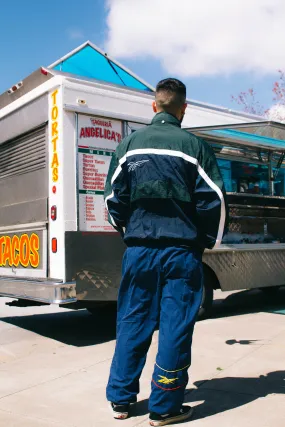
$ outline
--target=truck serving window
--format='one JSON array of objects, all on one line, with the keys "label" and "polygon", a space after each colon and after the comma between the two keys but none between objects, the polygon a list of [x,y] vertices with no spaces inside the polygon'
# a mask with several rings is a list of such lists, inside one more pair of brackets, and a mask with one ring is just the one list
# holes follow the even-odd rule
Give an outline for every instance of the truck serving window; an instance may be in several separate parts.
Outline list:
[{"label": "truck serving window", "polygon": [[189,129],[189,131],[206,140],[213,148],[219,163],[225,182],[227,192],[231,193],[242,194],[246,193],[267,196],[285,197],[285,125],[280,123],[267,121],[236,124],[229,126],[221,125],[196,128]]},{"label": "truck serving window", "polygon": [[267,165],[245,162],[239,161],[218,159],[218,163],[222,174],[227,192],[236,193],[245,193],[254,194],[269,195],[268,169]]},{"label": "truck serving window", "polygon": [[[269,178],[269,153],[241,147],[237,148],[231,147],[225,147],[221,148],[218,144],[214,144],[213,147],[218,159],[218,163],[222,174],[227,192],[234,193],[242,193],[266,195],[270,195]],[[273,196],[285,197],[285,162],[282,153],[274,153],[272,159]]]},{"label": "truck serving window", "polygon": [[232,193],[243,193],[254,194],[269,195],[269,168],[268,164],[269,160],[269,155],[267,152],[256,149],[241,146],[237,147],[233,146],[226,146],[222,144],[211,143],[217,157],[219,166],[225,183],[226,191]]},{"label": "truck serving window", "polygon": [[284,153],[274,153],[273,157],[272,158],[273,169],[274,189],[274,195],[277,196],[281,197],[285,197],[285,159],[284,161],[285,156]]}]

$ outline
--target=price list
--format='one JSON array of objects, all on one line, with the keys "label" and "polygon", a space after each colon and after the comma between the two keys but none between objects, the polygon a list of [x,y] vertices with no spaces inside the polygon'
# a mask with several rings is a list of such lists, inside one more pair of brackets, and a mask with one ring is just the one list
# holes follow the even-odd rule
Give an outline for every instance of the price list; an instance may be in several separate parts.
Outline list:
[{"label": "price list", "polygon": [[79,174],[79,226],[81,231],[104,231],[111,232],[115,231],[112,226],[108,223],[108,214],[104,202],[104,189],[110,163],[112,154],[114,152],[85,148],[78,148]]}]

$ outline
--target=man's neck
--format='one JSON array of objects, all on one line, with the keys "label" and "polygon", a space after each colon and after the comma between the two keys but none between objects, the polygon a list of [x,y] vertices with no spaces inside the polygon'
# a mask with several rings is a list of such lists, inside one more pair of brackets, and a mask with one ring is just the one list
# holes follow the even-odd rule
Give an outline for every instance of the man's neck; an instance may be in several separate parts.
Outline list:
[{"label": "man's neck", "polygon": [[156,115],[157,114],[164,113],[164,114],[168,114],[174,117],[178,120],[180,121],[180,118],[175,114],[165,111],[161,110],[162,111],[157,111]]}]

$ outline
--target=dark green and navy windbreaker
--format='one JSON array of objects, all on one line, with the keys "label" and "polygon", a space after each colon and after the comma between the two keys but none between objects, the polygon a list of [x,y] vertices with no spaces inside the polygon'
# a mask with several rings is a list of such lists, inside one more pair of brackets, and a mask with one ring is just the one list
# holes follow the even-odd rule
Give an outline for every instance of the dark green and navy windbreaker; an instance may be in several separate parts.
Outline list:
[{"label": "dark green and navy windbreaker", "polygon": [[123,234],[124,240],[127,245],[173,246],[178,245],[200,250],[217,247],[221,242],[223,235],[227,216],[224,187],[215,156],[211,148],[202,140],[190,133],[181,129],[180,122],[173,116],[166,113],[159,113],[154,118],[150,126],[139,130],[124,139],[118,147],[112,158],[105,188],[105,201],[111,224]]}]

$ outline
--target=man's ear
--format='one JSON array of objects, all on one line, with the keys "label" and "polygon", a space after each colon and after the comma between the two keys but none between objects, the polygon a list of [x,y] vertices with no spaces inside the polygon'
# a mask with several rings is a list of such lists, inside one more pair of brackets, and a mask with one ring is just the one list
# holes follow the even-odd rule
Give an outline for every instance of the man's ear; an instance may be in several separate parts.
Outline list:
[{"label": "man's ear", "polygon": [[188,105],[186,102],[183,106],[183,109],[182,110],[184,114],[186,110]]},{"label": "man's ear", "polygon": [[153,101],[152,106],[154,113],[157,113],[157,106],[155,101]]}]

